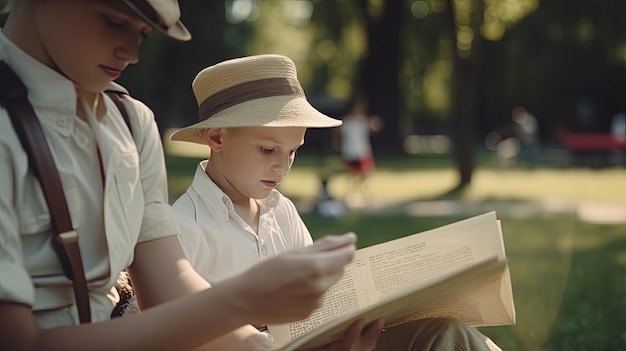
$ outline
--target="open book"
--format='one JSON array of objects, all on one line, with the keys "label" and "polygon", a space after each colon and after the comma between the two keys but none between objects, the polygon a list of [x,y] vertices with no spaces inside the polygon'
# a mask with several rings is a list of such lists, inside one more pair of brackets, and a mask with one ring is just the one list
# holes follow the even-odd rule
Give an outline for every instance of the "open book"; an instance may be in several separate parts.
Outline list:
[{"label": "open book", "polygon": [[269,331],[283,351],[320,346],[341,338],[349,326],[359,318],[371,322],[381,317],[385,318],[387,328],[418,319],[432,317],[453,317],[473,326],[488,326],[509,325],[515,323],[515,311],[509,272],[506,259],[500,221],[494,211],[441,227],[357,250],[354,261],[345,267],[343,278],[327,292],[320,307],[307,319],[293,323],[268,326]]}]

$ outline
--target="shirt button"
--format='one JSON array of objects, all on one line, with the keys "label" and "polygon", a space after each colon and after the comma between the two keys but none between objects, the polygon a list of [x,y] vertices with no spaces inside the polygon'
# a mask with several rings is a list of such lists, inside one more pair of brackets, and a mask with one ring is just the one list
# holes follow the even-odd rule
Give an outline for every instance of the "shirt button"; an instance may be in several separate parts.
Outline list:
[{"label": "shirt button", "polygon": [[264,243],[261,247],[261,254],[263,255],[267,255],[267,249],[265,244]]}]

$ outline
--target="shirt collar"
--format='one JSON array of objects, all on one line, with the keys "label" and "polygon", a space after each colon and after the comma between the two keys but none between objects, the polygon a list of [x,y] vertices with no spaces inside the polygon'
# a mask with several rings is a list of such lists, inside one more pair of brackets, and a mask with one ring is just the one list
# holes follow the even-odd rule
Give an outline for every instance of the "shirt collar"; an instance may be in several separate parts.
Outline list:
[{"label": "shirt collar", "polygon": [[[68,118],[67,123],[59,123],[59,121],[49,121],[54,128],[66,133],[72,130],[72,124],[71,122],[76,114],[76,91],[73,83],[67,78],[45,65],[35,59],[11,42],[4,34],[0,32],[0,60],[5,61],[14,71],[28,89],[28,97],[31,104],[36,108],[53,109]],[[45,119],[40,118],[43,122]]]},{"label": "shirt collar", "polygon": [[[222,221],[227,221],[232,213],[234,213],[234,206],[231,199],[223,191],[205,172],[208,161],[208,159],[200,162],[196,170],[191,186],[204,202],[215,211]],[[280,194],[277,190],[273,189],[268,196],[264,199],[259,200],[262,211],[268,211],[279,204]],[[196,219],[200,216],[206,216],[206,214],[196,213]]]}]

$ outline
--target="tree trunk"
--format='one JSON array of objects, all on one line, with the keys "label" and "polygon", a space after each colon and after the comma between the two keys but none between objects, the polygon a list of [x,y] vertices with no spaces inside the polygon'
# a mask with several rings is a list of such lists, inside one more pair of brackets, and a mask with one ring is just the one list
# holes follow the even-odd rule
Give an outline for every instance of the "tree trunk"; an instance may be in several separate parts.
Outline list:
[{"label": "tree trunk", "polygon": [[483,8],[482,0],[474,0],[474,6],[471,26],[474,33],[469,57],[461,57],[457,50],[457,26],[453,4],[453,0],[447,0],[448,24],[454,51],[452,55],[453,60],[452,87],[451,130],[453,142],[453,152],[459,175],[458,188],[464,188],[470,184],[474,167],[474,163],[476,139],[476,115],[478,107],[477,100],[481,89],[477,84],[480,71],[481,43],[480,25]]},{"label": "tree trunk", "polygon": [[[404,1],[396,0],[385,0],[383,12],[379,17],[365,16],[367,23],[368,51],[361,74],[360,80],[364,85],[365,94],[369,101],[370,112],[379,116],[385,121],[384,129],[373,138],[373,145],[375,149],[386,149],[396,151],[401,150],[402,141],[398,139],[400,134],[399,125],[399,114],[401,102],[399,83],[400,61],[400,36],[401,36]],[[362,8],[367,11],[367,1],[361,1]]]}]

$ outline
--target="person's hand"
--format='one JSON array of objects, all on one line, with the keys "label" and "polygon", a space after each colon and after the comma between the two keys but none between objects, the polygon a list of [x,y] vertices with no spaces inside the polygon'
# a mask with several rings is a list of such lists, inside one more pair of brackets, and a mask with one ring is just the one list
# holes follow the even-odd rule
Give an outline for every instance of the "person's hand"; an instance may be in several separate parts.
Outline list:
[{"label": "person's hand", "polygon": [[349,328],[341,340],[317,348],[304,350],[302,351],[369,351],[374,350],[379,336],[382,331],[384,323],[384,319],[379,319],[366,326],[364,320],[361,319],[354,322]]},{"label": "person's hand", "polygon": [[283,323],[304,319],[320,306],[323,294],[342,277],[344,266],[352,261],[355,251],[356,236],[352,233],[335,236],[326,236],[306,247],[288,252],[258,264],[243,274],[224,282],[228,285],[229,293],[226,300],[241,312],[246,323],[270,324]]}]

